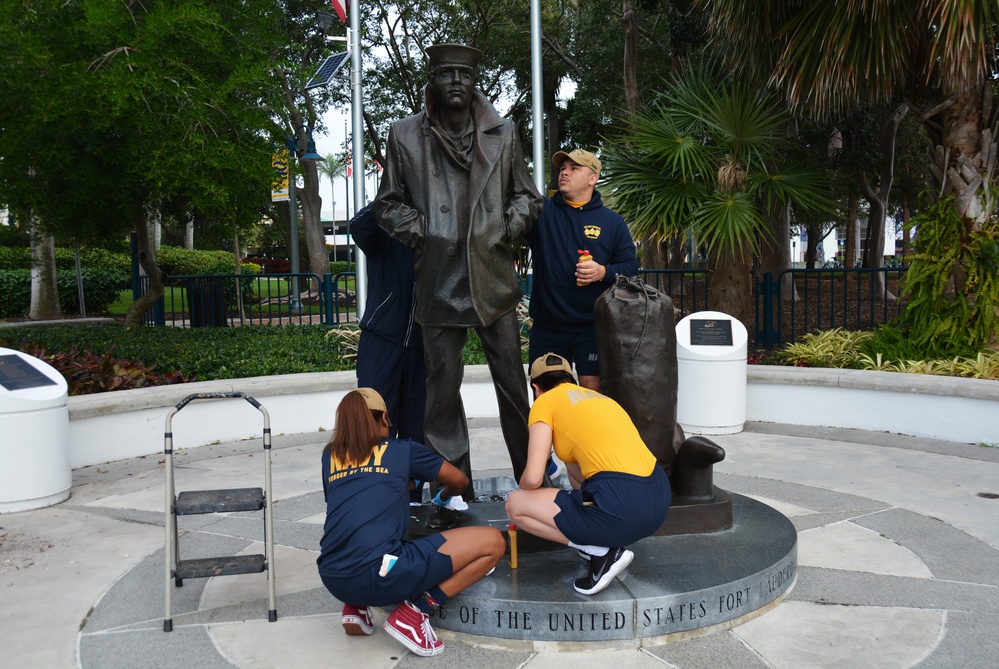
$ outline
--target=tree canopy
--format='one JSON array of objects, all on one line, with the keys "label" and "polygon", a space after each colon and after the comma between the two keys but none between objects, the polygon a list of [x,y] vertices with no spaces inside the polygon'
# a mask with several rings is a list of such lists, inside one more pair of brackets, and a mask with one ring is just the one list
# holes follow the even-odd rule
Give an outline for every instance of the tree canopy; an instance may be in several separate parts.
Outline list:
[{"label": "tree canopy", "polygon": [[176,3],[155,0],[142,3],[107,0],[11,0],[0,9],[0,47],[8,56],[1,65],[0,112],[4,130],[0,145],[0,196],[16,211],[30,207],[48,229],[94,239],[131,228],[142,202],[149,198],[182,198],[204,211],[236,220],[259,212],[270,175],[270,142],[263,130],[273,126],[270,72],[271,41],[261,39],[263,17],[272,3],[260,0],[237,3],[199,1]]},{"label": "tree canopy", "polygon": [[745,3],[740,0],[698,0],[698,4],[711,10],[711,27],[717,38],[740,47],[729,51],[731,64],[760,81],[774,85],[791,104],[816,118],[835,118],[867,102],[880,103],[909,99],[924,123],[934,151],[930,167],[941,191],[955,195],[954,205],[961,214],[981,221],[996,205],[990,190],[982,187],[993,175],[997,110],[993,102],[992,81],[999,68],[995,55],[999,42],[999,3],[995,0],[911,0],[907,2],[885,2],[881,0],[829,0],[825,2],[805,2],[801,0],[766,0],[760,3]]}]

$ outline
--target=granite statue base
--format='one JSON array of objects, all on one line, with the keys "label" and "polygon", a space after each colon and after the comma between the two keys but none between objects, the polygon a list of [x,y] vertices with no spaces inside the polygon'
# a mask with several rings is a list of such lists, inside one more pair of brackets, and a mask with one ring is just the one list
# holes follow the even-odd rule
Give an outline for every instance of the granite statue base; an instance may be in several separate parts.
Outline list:
[{"label": "granite statue base", "polygon": [[[630,567],[605,590],[592,596],[578,595],[571,584],[586,571],[575,550],[518,531],[518,569],[511,569],[508,553],[493,573],[450,600],[433,619],[436,628],[478,636],[535,642],[567,642],[645,640],[688,634],[696,629],[704,633],[726,629],[766,612],[786,595],[796,578],[797,531],[789,520],[770,506],[741,495],[721,491],[732,519],[728,528],[713,532],[681,533],[667,521],[661,532],[629,547],[636,555]],[[505,532],[509,523],[502,504],[504,479],[476,482],[479,502],[470,503],[468,512],[459,512],[458,524],[489,524]],[[415,535],[426,534],[425,522],[433,506],[412,507],[411,529]],[[685,514],[678,505],[677,516]]]}]

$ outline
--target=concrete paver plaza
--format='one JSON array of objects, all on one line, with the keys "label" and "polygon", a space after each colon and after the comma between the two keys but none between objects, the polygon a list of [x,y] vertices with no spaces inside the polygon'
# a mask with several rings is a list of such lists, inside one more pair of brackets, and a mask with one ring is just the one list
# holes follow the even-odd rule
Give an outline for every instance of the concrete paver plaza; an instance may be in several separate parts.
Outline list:
[{"label": "concrete paver plaza", "polygon": [[[266,577],[261,574],[189,581],[174,594],[174,632],[163,633],[163,457],[134,458],[75,470],[71,499],[52,507],[0,516],[0,665],[7,667],[160,668],[381,667],[545,668],[556,667],[795,668],[999,667],[999,482],[999,448],[928,440],[877,433],[750,423],[743,433],[713,438],[728,454],[714,469],[717,486],[763,501],[789,517],[798,532],[798,577],[789,595],[772,610],[733,628],[662,643],[601,642],[558,645],[481,638],[440,631],[448,649],[435,658],[416,658],[379,628],[372,637],[346,637],[339,623],[340,605],[321,586],[315,565],[324,512],[319,475],[319,451],[328,434],[278,436],[273,443],[278,622],[267,623]],[[179,489],[260,486],[259,440],[193,448],[177,453]],[[186,537],[226,553],[261,552],[259,513],[185,518]],[[472,421],[472,459],[478,478],[511,474],[495,421]],[[387,613],[378,609],[375,623],[382,623]]]}]

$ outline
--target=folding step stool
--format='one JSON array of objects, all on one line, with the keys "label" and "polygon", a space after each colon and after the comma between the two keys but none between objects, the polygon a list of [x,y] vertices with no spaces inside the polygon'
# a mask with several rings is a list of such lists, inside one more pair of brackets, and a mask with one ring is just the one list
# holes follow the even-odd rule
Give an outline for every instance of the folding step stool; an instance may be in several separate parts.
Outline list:
[{"label": "folding step stool", "polygon": [[[165,538],[165,605],[164,632],[172,632],[172,586],[182,587],[184,579],[267,572],[269,591],[268,621],[277,621],[274,564],[273,529],[271,479],[271,432],[268,412],[258,401],[242,392],[221,392],[190,394],[170,410],[166,418],[164,445],[165,463]],[[191,401],[207,399],[243,398],[263,414],[264,488],[247,488],[175,492],[173,457],[172,418]],[[257,554],[181,560],[180,553],[177,516],[199,514],[256,511],[264,510],[264,533],[265,555]]]}]

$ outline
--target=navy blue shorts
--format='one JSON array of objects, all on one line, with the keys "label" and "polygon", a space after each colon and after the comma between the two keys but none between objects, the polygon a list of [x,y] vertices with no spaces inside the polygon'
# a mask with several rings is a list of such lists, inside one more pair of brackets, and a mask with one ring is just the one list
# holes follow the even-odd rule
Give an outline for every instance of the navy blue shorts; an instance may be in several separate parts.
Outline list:
[{"label": "navy blue shorts", "polygon": [[555,525],[569,540],[576,544],[615,547],[625,547],[654,533],[665,520],[671,501],[671,490],[667,477],[658,464],[650,476],[644,477],[615,472],[604,472],[587,479],[579,490],[560,490],[554,499],[560,511],[554,518]]},{"label": "navy blue shorts", "polygon": [[348,577],[335,577],[320,575],[323,583],[332,595],[342,602],[360,606],[393,606],[417,596],[438,585],[453,574],[452,557],[437,551],[447,541],[441,533],[409,541],[404,539],[398,560],[385,578],[378,576],[381,565],[380,561],[366,570]]},{"label": "navy blue shorts", "polygon": [[560,331],[546,328],[542,326],[534,325],[531,330],[529,344],[529,361],[532,362],[546,353],[554,353],[560,355],[574,365],[577,376],[599,376],[599,364],[595,328],[590,328],[578,331]]}]

